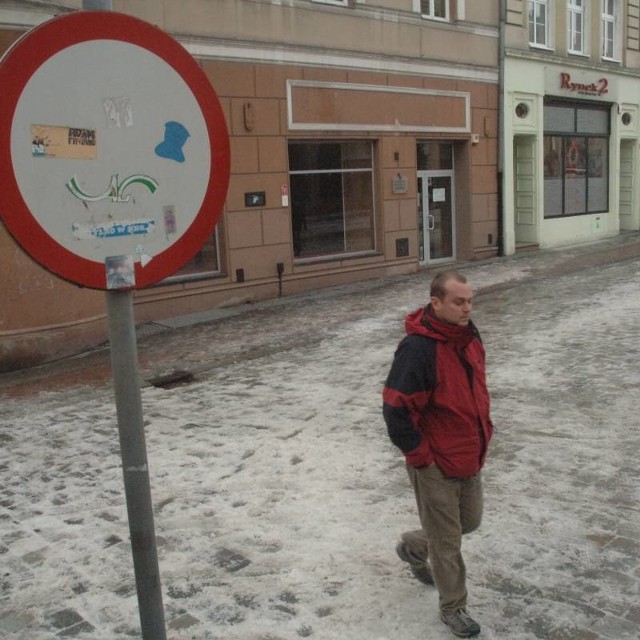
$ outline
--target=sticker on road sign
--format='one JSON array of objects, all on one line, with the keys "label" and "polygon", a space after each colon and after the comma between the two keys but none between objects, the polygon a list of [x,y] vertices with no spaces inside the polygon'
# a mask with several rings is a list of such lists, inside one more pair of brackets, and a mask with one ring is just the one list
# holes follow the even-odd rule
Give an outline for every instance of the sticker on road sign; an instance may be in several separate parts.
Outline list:
[{"label": "sticker on road sign", "polygon": [[32,155],[36,157],[72,159],[95,159],[97,155],[96,129],[90,129],[43,125],[31,125],[31,133]]}]

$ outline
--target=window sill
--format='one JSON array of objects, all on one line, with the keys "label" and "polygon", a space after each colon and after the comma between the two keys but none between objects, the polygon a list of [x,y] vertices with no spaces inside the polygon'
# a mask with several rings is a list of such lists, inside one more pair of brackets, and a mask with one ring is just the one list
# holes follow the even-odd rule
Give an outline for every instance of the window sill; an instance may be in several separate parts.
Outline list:
[{"label": "window sill", "polygon": [[548,52],[554,52],[553,48],[546,45],[545,45],[529,42],[529,46],[534,49],[536,49]]},{"label": "window sill", "polygon": [[424,20],[426,20],[434,22],[439,22],[448,24],[450,22],[449,18],[444,18],[432,16],[421,14],[420,17]]},{"label": "window sill", "polygon": [[549,216],[545,215],[544,218],[546,220],[555,220],[574,217],[580,216],[601,215],[610,213],[609,209],[598,211],[593,211],[577,213],[564,214],[550,215]]},{"label": "window sill", "polygon": [[304,266],[312,264],[318,264],[348,260],[376,257],[383,255],[382,252],[373,250],[364,252],[339,254],[335,254],[324,256],[316,256],[305,258],[294,258],[294,266]]},{"label": "window sill", "polygon": [[155,284],[155,286],[167,286],[183,284],[205,280],[211,280],[220,278],[226,275],[220,271],[209,271],[207,272],[203,272],[191,274],[179,275],[171,276]]}]

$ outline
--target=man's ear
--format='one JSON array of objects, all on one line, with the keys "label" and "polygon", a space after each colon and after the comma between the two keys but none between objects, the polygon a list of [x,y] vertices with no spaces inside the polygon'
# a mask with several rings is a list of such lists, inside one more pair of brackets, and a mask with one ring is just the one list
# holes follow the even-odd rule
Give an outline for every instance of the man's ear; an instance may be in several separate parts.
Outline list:
[{"label": "man's ear", "polygon": [[432,309],[436,312],[440,310],[442,302],[438,297],[433,296],[430,300]]}]

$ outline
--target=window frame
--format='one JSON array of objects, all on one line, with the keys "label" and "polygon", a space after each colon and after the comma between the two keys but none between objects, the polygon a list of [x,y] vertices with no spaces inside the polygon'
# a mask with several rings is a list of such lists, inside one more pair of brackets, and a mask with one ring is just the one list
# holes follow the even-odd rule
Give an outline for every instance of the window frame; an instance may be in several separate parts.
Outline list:
[{"label": "window frame", "polygon": [[349,6],[349,0],[313,0],[311,1],[319,4],[323,4],[336,6],[347,7]]},{"label": "window frame", "polygon": [[[426,20],[430,20],[438,22],[451,22],[451,5],[450,7],[451,0],[444,0],[445,8],[445,17],[435,15],[435,0],[413,0],[414,8],[415,12],[420,14],[421,18]],[[423,2],[429,2],[429,10],[425,13],[423,10]]]},{"label": "window frame", "polygon": [[[291,154],[289,153],[288,167],[290,202],[290,215],[294,264],[303,264],[363,257],[378,254],[378,210],[377,203],[376,140],[367,138],[321,139],[302,139],[290,138],[288,142],[288,148],[294,145],[319,145],[327,144],[342,145],[350,143],[368,143],[370,150],[370,167],[362,167],[306,168],[291,169]],[[371,177],[371,226],[370,230],[371,238],[371,247],[359,250],[347,248],[346,243],[341,251],[329,251],[306,255],[300,255],[296,253],[295,246],[301,239],[296,240],[294,218],[294,210],[295,188],[291,176],[328,175],[341,174],[342,192],[342,198],[344,202],[344,177],[354,173],[362,174],[369,173]],[[346,220],[347,211],[343,207],[342,214],[342,222],[345,244],[348,231]]]},{"label": "window frame", "polygon": [[[529,38],[529,44],[531,47],[545,49],[549,50],[553,49],[553,25],[551,17],[553,14],[553,0],[528,0]],[[535,22],[530,21],[532,15],[535,21],[536,7],[544,7],[545,12],[544,33],[544,42],[538,42],[536,39],[537,30],[535,27]],[[532,31],[534,37],[532,40]],[[534,25],[532,30],[532,25]]]},{"label": "window frame", "polygon": [[179,283],[190,282],[219,277],[224,275],[222,268],[221,249],[220,239],[221,233],[220,221],[207,240],[205,244],[212,240],[214,241],[216,261],[216,269],[208,269],[200,271],[194,271],[186,273],[181,273],[192,261],[197,260],[197,255],[203,251],[205,245],[184,265],[177,272],[158,283],[158,285],[169,285]]},{"label": "window frame", "polygon": [[[620,8],[621,6],[619,0],[611,0],[613,13],[609,13],[607,8],[608,0],[601,0],[601,58],[608,61],[621,62],[621,36],[620,32],[621,24]],[[611,40],[611,55],[608,55],[608,48],[607,27],[610,26],[612,35]]]},{"label": "window frame", "polygon": [[[544,189],[543,196],[543,216],[545,220],[559,219],[578,216],[601,214],[609,212],[611,188],[610,176],[611,150],[611,117],[610,106],[601,103],[554,100],[545,101],[544,107],[559,107],[573,109],[572,119],[573,123],[571,129],[548,130],[545,125],[543,136],[543,143],[546,147],[547,139],[556,138],[561,140],[560,165],[556,165],[552,172],[558,175],[547,175],[547,160],[546,153],[542,154],[545,167],[543,178]],[[584,169],[585,180],[584,211],[577,211],[566,212],[567,206],[567,176],[573,175],[566,165],[568,153],[567,145],[578,140],[582,140],[584,144],[585,156],[581,159],[579,167]],[[579,112],[589,110],[598,111],[607,114],[607,133],[582,131],[578,125],[579,119]],[[561,178],[561,213],[547,214],[546,201],[546,179]],[[603,209],[590,209],[589,194],[590,180],[602,176],[606,181],[605,203]],[[589,144],[591,140],[605,141],[604,147],[606,154],[606,158],[600,158],[601,162],[606,159],[606,170],[600,169],[602,175],[591,175],[594,165],[589,150]]]},{"label": "window frame", "polygon": [[[588,55],[588,35],[589,31],[588,26],[588,0],[567,0],[567,50],[569,54],[578,55]],[[576,26],[579,17],[581,19],[580,40],[580,48],[573,48],[574,39],[574,35],[577,31]]]}]

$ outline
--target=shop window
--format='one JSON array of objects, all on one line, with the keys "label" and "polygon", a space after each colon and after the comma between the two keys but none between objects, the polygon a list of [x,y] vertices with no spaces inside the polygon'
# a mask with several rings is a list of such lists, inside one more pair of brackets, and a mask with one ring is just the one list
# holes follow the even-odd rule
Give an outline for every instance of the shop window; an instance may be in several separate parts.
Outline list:
[{"label": "shop window", "polygon": [[544,143],[544,217],[548,218],[604,212],[608,210],[609,190],[609,107],[549,104],[545,106],[544,124],[545,128]]},{"label": "shop window", "polygon": [[568,52],[576,54],[586,54],[586,33],[587,31],[585,26],[586,14],[585,8],[586,0],[568,0],[567,9],[568,37]]},{"label": "shop window", "polygon": [[453,170],[453,147],[452,143],[423,142],[417,144],[417,170],[429,170],[433,171],[444,170]]},{"label": "shop window", "polygon": [[369,252],[375,249],[373,148],[371,142],[364,141],[346,142],[290,142],[289,147],[292,228],[294,255],[298,259]]},{"label": "shop window", "polygon": [[214,275],[220,273],[218,235],[217,228],[192,259],[170,278],[163,282],[167,283],[178,280],[194,279]]},{"label": "shop window", "polygon": [[414,0],[414,9],[420,13],[423,18],[438,20],[449,21],[449,0]]},{"label": "shop window", "polygon": [[602,45],[602,57],[606,59],[615,60],[620,60],[620,38],[619,31],[621,22],[620,17],[620,0],[602,0],[602,18],[601,23]]},{"label": "shop window", "polygon": [[552,0],[529,0],[528,5],[529,37],[529,41],[531,45],[549,48],[552,46],[551,39],[551,26],[550,21]]}]

